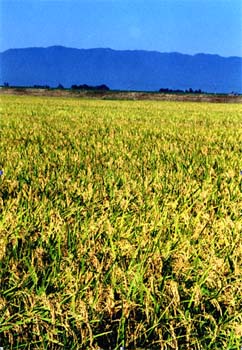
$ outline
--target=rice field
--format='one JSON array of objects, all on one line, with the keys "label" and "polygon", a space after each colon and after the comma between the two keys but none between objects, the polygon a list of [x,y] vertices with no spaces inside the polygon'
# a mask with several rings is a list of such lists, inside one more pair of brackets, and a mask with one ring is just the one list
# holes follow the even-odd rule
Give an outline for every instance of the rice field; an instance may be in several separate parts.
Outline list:
[{"label": "rice field", "polygon": [[13,96],[1,96],[0,137],[0,346],[6,349],[95,349],[112,350],[116,349],[193,350],[239,350],[242,343],[242,173],[242,109],[240,104],[218,104],[153,101],[110,101],[64,98]]}]

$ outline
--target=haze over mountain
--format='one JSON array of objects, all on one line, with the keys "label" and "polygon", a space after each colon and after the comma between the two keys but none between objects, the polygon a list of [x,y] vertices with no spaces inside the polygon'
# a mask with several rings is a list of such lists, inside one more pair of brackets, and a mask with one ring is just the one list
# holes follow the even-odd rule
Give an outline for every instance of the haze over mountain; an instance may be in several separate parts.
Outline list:
[{"label": "haze over mountain", "polygon": [[11,86],[21,86],[48,85],[55,88],[59,83],[68,88],[75,84],[99,85],[106,84],[110,89],[125,90],[156,91],[161,88],[178,89],[186,90],[190,88],[207,92],[227,93],[234,92],[242,93],[242,57],[224,57],[206,54],[187,55],[178,53],[163,53],[152,51],[143,51],[139,50],[129,51],[119,51],[105,48],[91,49],[76,49],[59,46],[53,46],[46,48],[35,48],[13,49],[0,53],[0,64],[1,68],[0,81],[1,86],[6,82]]}]

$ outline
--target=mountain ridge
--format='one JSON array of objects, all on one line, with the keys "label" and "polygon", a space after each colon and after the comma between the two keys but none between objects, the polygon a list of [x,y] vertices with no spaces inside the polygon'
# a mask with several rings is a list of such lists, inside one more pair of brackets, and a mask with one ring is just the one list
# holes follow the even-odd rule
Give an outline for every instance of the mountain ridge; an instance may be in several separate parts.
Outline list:
[{"label": "mountain ridge", "polygon": [[197,53],[192,55],[176,52],[165,52],[141,50],[116,50],[109,48],[95,48],[87,49],[69,48],[59,45],[54,45],[46,48],[36,47],[9,49],[0,53],[1,71],[0,82],[1,86],[6,82],[11,85],[18,86],[48,85],[54,87],[61,84],[68,88],[75,84],[82,84],[95,85],[105,84],[112,89],[119,90],[157,91],[161,88],[180,89],[200,89],[206,92],[214,92],[229,93],[233,91],[242,93],[242,58],[237,56],[225,57],[215,54]]},{"label": "mountain ridge", "polygon": [[114,49],[110,47],[103,47],[83,48],[78,48],[61,45],[51,45],[49,46],[34,46],[18,48],[11,48],[1,51],[0,54],[2,54],[9,51],[18,50],[39,49],[45,49],[60,48],[64,49],[77,50],[77,51],[81,50],[85,51],[90,50],[104,50],[116,52],[147,52],[151,53],[168,54],[177,54],[185,56],[189,56],[193,57],[203,55],[210,56],[214,56],[224,58],[237,58],[242,59],[242,56],[224,56],[220,54],[212,53],[196,52],[198,53],[191,54],[175,51],[164,51],[164,52],[156,50],[135,49]]}]

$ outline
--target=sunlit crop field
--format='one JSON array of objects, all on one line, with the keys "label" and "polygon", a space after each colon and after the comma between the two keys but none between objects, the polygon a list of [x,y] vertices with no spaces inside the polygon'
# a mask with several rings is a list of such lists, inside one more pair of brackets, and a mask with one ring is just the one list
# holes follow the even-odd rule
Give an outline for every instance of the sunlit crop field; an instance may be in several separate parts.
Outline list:
[{"label": "sunlit crop field", "polygon": [[207,104],[147,101],[110,101],[31,97],[1,96],[0,137],[0,258],[0,345],[7,349],[112,349],[138,349],[237,350],[241,347],[242,327],[242,174],[242,106],[234,104]]}]

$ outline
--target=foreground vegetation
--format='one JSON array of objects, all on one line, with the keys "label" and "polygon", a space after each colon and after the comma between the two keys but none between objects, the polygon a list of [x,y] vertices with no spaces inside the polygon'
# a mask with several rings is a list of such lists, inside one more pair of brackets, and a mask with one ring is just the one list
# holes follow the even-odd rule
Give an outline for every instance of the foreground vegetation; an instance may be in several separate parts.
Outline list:
[{"label": "foreground vegetation", "polygon": [[8,349],[112,349],[141,347],[145,349],[240,349],[242,332],[242,286],[241,282],[242,246],[241,240],[242,224],[242,149],[242,125],[241,106],[234,104],[228,105],[146,101],[104,101],[31,97],[2,96],[0,155],[0,170],[4,171],[0,178],[0,345]]}]

